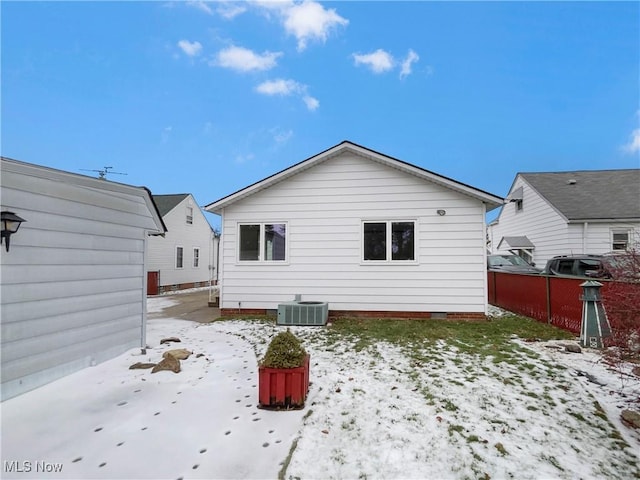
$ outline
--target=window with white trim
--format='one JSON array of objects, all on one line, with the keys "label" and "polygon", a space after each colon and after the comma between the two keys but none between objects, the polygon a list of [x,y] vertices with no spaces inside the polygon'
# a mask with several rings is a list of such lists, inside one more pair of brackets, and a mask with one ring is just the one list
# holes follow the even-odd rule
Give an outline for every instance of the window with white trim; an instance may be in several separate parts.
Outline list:
[{"label": "window with white trim", "polygon": [[287,259],[287,223],[258,223],[256,224],[240,224],[238,230],[238,260],[241,262],[285,262]]},{"label": "window with white trim", "polygon": [[412,220],[400,220],[396,221],[387,220],[383,221],[362,221],[362,258],[364,262],[411,262],[416,260],[415,245],[415,232],[416,222]]},{"label": "window with white trim", "polygon": [[193,252],[193,267],[198,269],[199,265],[200,249],[196,247],[194,247]]},{"label": "window with white trim", "polygon": [[184,257],[183,253],[184,251],[183,247],[179,246],[177,247],[176,248],[176,268],[179,269],[183,268],[183,263]]},{"label": "window with white trim", "polygon": [[629,246],[629,239],[630,237],[629,230],[612,230],[612,250],[616,251],[627,250]]},{"label": "window with white trim", "polygon": [[186,209],[186,223],[189,224],[193,224],[193,207],[189,206],[187,206]]}]

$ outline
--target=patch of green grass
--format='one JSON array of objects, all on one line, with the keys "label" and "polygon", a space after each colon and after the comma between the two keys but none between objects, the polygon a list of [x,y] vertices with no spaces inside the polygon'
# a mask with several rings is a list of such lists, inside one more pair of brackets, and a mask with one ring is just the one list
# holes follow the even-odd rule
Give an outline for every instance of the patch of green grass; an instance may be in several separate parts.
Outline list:
[{"label": "patch of green grass", "polygon": [[443,407],[445,410],[453,412],[458,410],[458,408],[451,400],[447,399],[446,399],[442,402],[444,403]]},{"label": "patch of green grass", "polygon": [[480,442],[480,438],[476,435],[469,435],[466,439],[467,443],[471,443]]},{"label": "patch of green grass", "polygon": [[503,456],[509,455],[502,443],[499,442],[495,444],[495,445],[496,450]]},{"label": "patch of green grass", "polygon": [[569,414],[578,420],[582,421],[583,422],[587,422],[586,418],[580,413],[571,411],[568,411]]},{"label": "patch of green grass", "polygon": [[553,456],[547,456],[543,454],[542,457],[543,459],[548,461],[557,469],[561,471],[564,471],[564,467],[563,469],[557,459]]},{"label": "patch of green grass", "polygon": [[464,427],[460,425],[454,424],[450,424],[448,427],[448,432],[451,437],[455,431],[456,432],[462,435],[462,432],[464,432]]},{"label": "patch of green grass", "polygon": [[[523,317],[515,316],[507,316],[499,318],[480,321],[418,319],[379,319],[343,318],[335,320],[330,328],[326,330],[328,338],[337,338],[350,341],[353,349],[357,352],[365,350],[373,354],[380,354],[375,347],[379,342],[387,342],[402,348],[418,367],[432,369],[444,364],[445,360],[439,351],[448,344],[454,353],[446,357],[451,362],[468,371],[472,366],[468,365],[468,355],[489,358],[495,364],[520,364],[526,358],[537,358],[537,354],[513,342],[513,334],[523,338],[538,338],[542,340],[574,338],[573,335],[555,327]],[[532,371],[537,368],[531,363],[525,363],[520,369]]]}]

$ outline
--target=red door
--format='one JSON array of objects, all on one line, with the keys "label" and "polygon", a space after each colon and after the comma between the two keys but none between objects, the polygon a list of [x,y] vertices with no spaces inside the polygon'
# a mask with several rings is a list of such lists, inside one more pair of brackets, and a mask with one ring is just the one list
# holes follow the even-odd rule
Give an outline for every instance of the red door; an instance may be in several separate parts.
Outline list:
[{"label": "red door", "polygon": [[149,271],[147,277],[147,295],[158,295],[159,279],[159,271]]}]

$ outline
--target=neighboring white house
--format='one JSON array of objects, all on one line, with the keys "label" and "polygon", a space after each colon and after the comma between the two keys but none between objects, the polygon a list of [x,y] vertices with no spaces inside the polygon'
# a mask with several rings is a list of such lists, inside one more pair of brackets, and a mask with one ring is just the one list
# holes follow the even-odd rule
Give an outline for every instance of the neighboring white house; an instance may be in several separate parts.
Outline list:
[{"label": "neighboring white house", "polygon": [[640,169],[531,173],[518,173],[511,187],[505,203],[496,220],[489,225],[490,249],[493,253],[511,251],[543,267],[548,259],[557,255],[584,254],[601,254],[617,250],[624,250],[640,240]]},{"label": "neighboring white house", "polygon": [[152,195],[167,228],[167,233],[162,237],[149,238],[148,271],[149,295],[166,291],[190,288],[208,285],[216,280],[218,238],[191,194],[174,194],[170,195]]},{"label": "neighboring white house", "polygon": [[2,400],[10,398],[85,367],[104,361],[132,348],[145,346],[146,297],[145,253],[148,234],[164,234],[164,225],[147,188],[136,187],[2,158],[0,188],[2,211],[11,211],[26,220],[11,239],[9,252],[2,244],[0,255],[0,279]]},{"label": "neighboring white house", "polygon": [[331,315],[345,313],[365,315],[483,317],[487,312],[486,239],[485,212],[502,205],[502,198],[347,141],[206,206],[205,210],[222,215],[220,273],[222,314],[269,311],[300,294],[302,300],[328,302]]}]

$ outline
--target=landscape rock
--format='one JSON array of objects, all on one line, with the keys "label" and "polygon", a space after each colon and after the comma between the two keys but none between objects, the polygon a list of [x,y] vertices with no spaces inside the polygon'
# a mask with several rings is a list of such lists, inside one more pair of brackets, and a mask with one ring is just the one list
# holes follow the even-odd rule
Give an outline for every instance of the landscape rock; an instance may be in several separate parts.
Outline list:
[{"label": "landscape rock", "polygon": [[161,345],[166,343],[177,342],[181,342],[181,340],[177,337],[169,337],[161,340],[160,343]]},{"label": "landscape rock", "polygon": [[640,429],[640,412],[629,410],[623,410],[621,413],[621,419],[623,423],[632,428],[636,429]]},{"label": "landscape rock", "polygon": [[172,349],[174,350],[170,350],[163,353],[163,358],[166,358],[170,356],[178,360],[183,360],[188,359],[192,352],[191,352],[186,349]]},{"label": "landscape rock", "polygon": [[157,365],[154,363],[147,363],[137,362],[129,367],[129,369],[147,369],[155,367]]},{"label": "landscape rock", "polygon": [[580,346],[575,344],[566,344],[565,346],[564,344],[565,350],[566,351],[572,353],[582,353],[582,350]]},{"label": "landscape rock", "polygon": [[631,371],[633,375],[640,377],[640,366],[635,366],[637,367],[633,367],[633,369]]},{"label": "landscape rock", "polygon": [[178,359],[170,355],[168,355],[159,363],[152,369],[151,373],[155,373],[159,371],[165,370],[172,371],[175,373],[179,373],[181,371],[180,362]]}]

